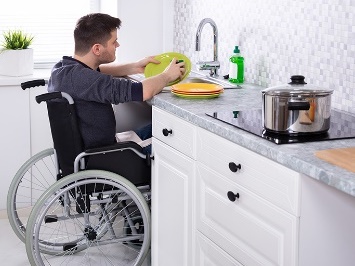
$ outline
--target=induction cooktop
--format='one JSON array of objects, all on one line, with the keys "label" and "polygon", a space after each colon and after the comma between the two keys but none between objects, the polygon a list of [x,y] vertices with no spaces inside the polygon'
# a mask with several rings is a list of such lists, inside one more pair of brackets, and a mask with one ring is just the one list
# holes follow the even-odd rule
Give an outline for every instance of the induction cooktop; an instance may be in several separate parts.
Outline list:
[{"label": "induction cooktop", "polygon": [[262,109],[251,109],[249,110],[244,110],[240,111],[236,110],[228,111],[221,111],[205,114],[209,116],[226,123],[273,142],[277,144],[283,144],[307,142],[318,141],[342,139],[355,138],[355,115],[337,110],[331,110],[331,114],[330,127],[328,131],[324,133],[302,134],[290,135],[271,132],[264,129],[262,122]]}]

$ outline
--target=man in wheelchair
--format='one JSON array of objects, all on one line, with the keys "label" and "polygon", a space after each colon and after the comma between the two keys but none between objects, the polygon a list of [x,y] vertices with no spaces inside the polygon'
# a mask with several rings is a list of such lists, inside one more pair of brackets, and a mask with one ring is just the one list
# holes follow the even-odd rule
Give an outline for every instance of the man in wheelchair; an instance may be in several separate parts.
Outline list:
[{"label": "man in wheelchair", "polygon": [[[148,204],[150,197],[150,165],[151,155],[135,142],[130,141],[117,143],[115,139],[115,119],[111,105],[129,101],[145,101],[161,91],[170,82],[182,76],[184,71],[184,63],[176,63],[175,58],[163,73],[136,83],[126,79],[113,77],[143,72],[145,66],[149,63],[160,63],[151,57],[133,63],[122,65],[114,63],[116,49],[119,45],[117,41],[117,32],[122,22],[118,19],[105,14],[91,14],[80,18],[74,31],[75,52],[73,57],[65,57],[54,66],[48,86],[49,93],[36,96],[36,102],[46,101],[54,146],[35,155],[25,162],[15,175],[8,194],[8,213],[10,222],[15,232],[21,240],[25,241],[28,258],[32,265],[141,265],[149,251],[150,243],[150,209]],[[18,210],[22,205],[33,210],[27,220],[20,216]],[[21,84],[23,89],[44,85],[44,82],[31,81]]]}]

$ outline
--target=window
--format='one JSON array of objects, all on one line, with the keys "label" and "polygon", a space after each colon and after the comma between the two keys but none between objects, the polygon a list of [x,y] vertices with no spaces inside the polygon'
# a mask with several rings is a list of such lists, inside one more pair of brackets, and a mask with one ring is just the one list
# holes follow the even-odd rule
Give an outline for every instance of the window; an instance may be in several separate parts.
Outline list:
[{"label": "window", "polygon": [[18,1],[6,1],[6,5],[2,5],[0,12],[0,42],[3,42],[2,32],[10,30],[20,29],[34,36],[34,41],[31,47],[34,51],[34,62],[36,68],[46,67],[50,67],[61,59],[63,55],[73,55],[74,47],[73,31],[78,18],[89,13],[96,12],[100,12],[100,0],[62,0],[58,1],[38,0],[20,0]]}]

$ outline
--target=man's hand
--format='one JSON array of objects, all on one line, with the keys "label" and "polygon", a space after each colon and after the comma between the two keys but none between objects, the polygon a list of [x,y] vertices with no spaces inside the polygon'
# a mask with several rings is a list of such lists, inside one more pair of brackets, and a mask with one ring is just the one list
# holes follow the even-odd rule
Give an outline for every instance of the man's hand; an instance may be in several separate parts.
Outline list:
[{"label": "man's hand", "polygon": [[183,62],[179,62],[178,64],[176,58],[173,58],[173,59],[171,62],[164,71],[163,73],[164,73],[167,75],[168,79],[168,83],[169,83],[182,78],[185,72],[185,63]]},{"label": "man's hand", "polygon": [[150,63],[158,64],[161,62],[157,60],[153,57],[155,56],[150,56],[148,57],[147,57],[136,62],[137,73],[144,73],[145,67]]},{"label": "man's hand", "polygon": [[147,100],[151,98],[158,93],[171,82],[182,78],[185,72],[185,64],[186,63],[182,62],[177,63],[177,61],[175,57],[171,62],[166,68],[163,72],[157,75],[146,79],[142,81],[143,87],[143,100]]}]

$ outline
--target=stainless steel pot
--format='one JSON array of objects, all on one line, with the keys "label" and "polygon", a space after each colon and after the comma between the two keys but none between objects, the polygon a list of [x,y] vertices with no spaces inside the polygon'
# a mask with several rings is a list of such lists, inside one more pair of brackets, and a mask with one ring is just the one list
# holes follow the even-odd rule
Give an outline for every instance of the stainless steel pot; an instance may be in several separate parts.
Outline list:
[{"label": "stainless steel pot", "polygon": [[327,132],[330,126],[331,102],[331,96],[333,90],[320,88],[306,84],[304,76],[297,75],[291,77],[291,82],[285,85],[268,88],[262,91],[263,117],[263,124],[265,129],[272,132],[291,135],[304,134],[317,134]]}]

